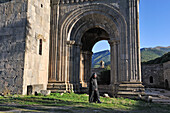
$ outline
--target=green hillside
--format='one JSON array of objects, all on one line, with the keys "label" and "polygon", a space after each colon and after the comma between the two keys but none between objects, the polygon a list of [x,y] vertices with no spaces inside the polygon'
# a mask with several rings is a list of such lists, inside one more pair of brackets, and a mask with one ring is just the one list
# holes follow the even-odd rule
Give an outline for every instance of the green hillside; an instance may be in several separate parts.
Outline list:
[{"label": "green hillside", "polygon": [[103,61],[105,62],[105,66],[106,66],[110,64],[110,51],[109,50],[105,50],[105,51],[98,52],[93,54],[92,59],[92,66],[93,68],[97,68],[100,67],[100,62]]},{"label": "green hillside", "polygon": [[143,48],[145,49],[141,49],[141,62],[146,62],[150,60],[152,60],[161,56],[167,52],[164,51],[150,48]]},{"label": "green hillside", "polygon": [[164,63],[168,61],[170,61],[170,52],[169,52],[165,54],[164,55],[153,60],[151,60],[147,62],[143,62],[143,64],[157,64]]},{"label": "green hillside", "polygon": [[[159,47],[151,48],[142,48],[141,51],[141,60],[142,62],[146,62],[152,60],[153,60],[160,57],[164,55],[165,53],[170,52],[170,46],[168,47],[163,47],[157,46]],[[93,54],[92,59],[92,67],[94,68],[96,68],[100,67],[100,62],[102,59],[105,63],[105,67],[106,66],[110,65],[110,52],[109,50],[105,50],[105,51],[98,52]]]},{"label": "green hillside", "polygon": [[160,46],[153,48],[142,48],[141,51],[141,62],[146,62],[157,58],[160,57],[165,54],[165,53],[170,52],[170,46],[168,47],[158,47]]}]

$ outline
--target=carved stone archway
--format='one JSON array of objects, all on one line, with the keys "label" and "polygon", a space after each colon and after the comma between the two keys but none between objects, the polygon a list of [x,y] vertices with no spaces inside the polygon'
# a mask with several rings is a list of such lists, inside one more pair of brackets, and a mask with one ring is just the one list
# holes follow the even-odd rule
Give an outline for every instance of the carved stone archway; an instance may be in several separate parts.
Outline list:
[{"label": "carved stone archway", "polygon": [[[65,10],[63,7],[68,7],[61,3],[61,8],[59,3],[54,2],[52,6],[52,16],[51,22],[52,20],[51,33],[51,48],[50,55],[51,53],[49,68],[49,82],[48,89],[61,90],[67,91],[72,90],[76,92],[81,92],[82,86],[87,86],[87,79],[84,79],[82,75],[82,66],[82,58],[90,58],[92,54],[91,52],[91,48],[87,48],[83,39],[84,36],[89,30],[94,29],[102,30],[104,32],[108,35],[107,38],[111,47],[111,83],[108,88],[104,88],[112,95],[116,95],[119,87],[122,83],[126,85],[132,84],[134,83],[140,86],[141,84],[140,64],[138,39],[137,32],[138,22],[136,17],[131,17],[131,20],[128,19],[132,13],[138,14],[136,9],[129,9],[129,17],[126,15],[121,13],[121,11],[111,5],[103,3],[95,3],[97,2],[82,5],[82,7],[75,7],[70,11],[66,11],[68,13],[60,13],[60,10],[64,12]],[[84,71],[87,72],[86,76],[90,75],[90,67],[86,66]],[[98,41],[104,39],[102,38],[92,40],[93,44],[88,45],[91,47]],[[138,4],[136,0],[136,2],[130,2],[127,6],[131,6],[132,3]],[[90,66],[91,64],[89,60],[85,63]],[[131,26],[133,21],[136,26]],[[124,13],[128,10],[125,7],[125,11]]]},{"label": "carved stone archway", "polygon": [[[82,75],[81,68],[82,65],[80,61],[81,61],[82,56],[84,56],[84,58],[89,58],[91,61],[91,54],[92,56],[91,50],[94,44],[98,41],[103,39],[104,38],[94,39],[93,38],[93,42],[88,49],[86,46],[84,48],[84,43],[82,42],[84,34],[90,30],[91,29],[96,29],[94,28],[103,29],[108,35],[108,37],[106,37],[110,44],[111,48],[111,73],[111,83],[108,90],[113,93],[117,89],[115,88],[116,86],[118,81],[121,81],[121,76],[118,75],[122,73],[118,73],[121,69],[119,64],[120,60],[120,52],[119,54],[120,46],[118,46],[122,43],[120,43],[121,37],[119,37],[127,34],[121,34],[119,30],[121,29],[120,26],[117,25],[122,23],[117,23],[117,22],[116,18],[113,22],[113,18],[108,15],[104,14],[103,12],[97,11],[91,11],[89,12],[85,12],[81,18],[76,22],[72,28],[69,33],[69,36],[67,40],[70,41],[70,40],[75,42],[72,46],[69,45],[71,51],[68,52],[69,55],[67,56],[75,56],[72,58],[69,57],[68,59],[71,59],[70,62],[75,62],[67,64],[70,65],[67,67],[71,67],[74,69],[68,69],[70,77],[70,81],[74,84],[74,88],[76,92],[79,92],[81,90],[79,89],[80,83],[84,83],[84,81],[82,81]],[[89,60],[84,63],[88,64],[87,68],[85,70],[87,73],[88,74],[84,77],[89,76],[90,76],[91,64]],[[123,41],[122,47],[127,46],[126,41]],[[87,84],[87,80],[86,83],[82,86],[86,86],[84,85]],[[123,59],[122,62],[125,62]],[[76,53],[74,52],[72,51],[76,51]],[[124,38],[125,40],[127,39],[125,38]]]}]

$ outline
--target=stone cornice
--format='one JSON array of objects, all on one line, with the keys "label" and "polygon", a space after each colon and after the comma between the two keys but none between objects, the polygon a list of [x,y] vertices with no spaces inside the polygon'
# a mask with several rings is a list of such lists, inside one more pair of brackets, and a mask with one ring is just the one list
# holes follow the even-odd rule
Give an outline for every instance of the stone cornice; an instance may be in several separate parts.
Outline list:
[{"label": "stone cornice", "polygon": [[77,3],[81,3],[86,2],[93,1],[95,0],[52,0],[52,3],[55,4],[60,4],[58,3],[64,4]]}]

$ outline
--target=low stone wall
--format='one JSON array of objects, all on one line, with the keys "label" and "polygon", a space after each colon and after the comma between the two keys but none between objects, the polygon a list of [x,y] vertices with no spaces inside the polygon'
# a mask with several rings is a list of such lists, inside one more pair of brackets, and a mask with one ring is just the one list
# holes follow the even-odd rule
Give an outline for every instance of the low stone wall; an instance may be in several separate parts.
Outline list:
[{"label": "low stone wall", "polygon": [[92,68],[92,73],[97,73],[98,76],[97,80],[98,78],[98,84],[101,85],[109,85],[110,83],[110,70],[106,70],[103,68]]}]

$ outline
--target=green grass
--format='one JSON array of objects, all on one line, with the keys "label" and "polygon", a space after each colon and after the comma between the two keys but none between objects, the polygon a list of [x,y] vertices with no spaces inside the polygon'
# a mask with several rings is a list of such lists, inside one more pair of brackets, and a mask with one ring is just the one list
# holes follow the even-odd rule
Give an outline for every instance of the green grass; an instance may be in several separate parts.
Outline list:
[{"label": "green grass", "polygon": [[[159,112],[163,113],[167,113],[170,112],[170,105],[163,105],[151,103],[151,104],[146,103],[142,101],[133,100],[129,99],[119,98],[105,98],[101,97],[102,104],[93,103],[89,103],[88,100],[88,96],[85,94],[63,93],[65,94],[61,95],[58,93],[54,93],[56,94],[52,94],[49,96],[20,96],[22,95],[15,96],[9,96],[5,98],[4,97],[0,97],[0,111],[16,110],[27,111],[35,111],[33,112],[48,111],[67,112],[71,113],[72,112],[82,111],[82,109],[85,113],[92,112],[98,112],[102,113],[109,112],[126,112],[133,113],[131,112],[137,113],[141,113],[145,112],[146,113],[151,111],[155,113],[159,113]],[[56,107],[61,107],[60,109]],[[49,108],[49,107],[53,107],[54,108]],[[5,105],[9,104],[8,105],[8,106]],[[97,110],[99,111],[94,111]]]}]

